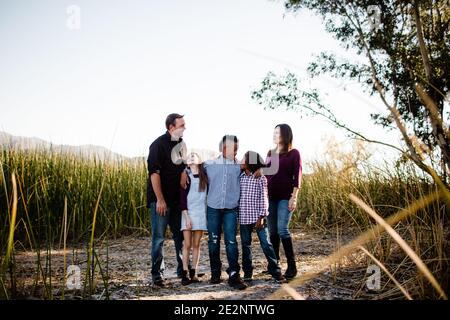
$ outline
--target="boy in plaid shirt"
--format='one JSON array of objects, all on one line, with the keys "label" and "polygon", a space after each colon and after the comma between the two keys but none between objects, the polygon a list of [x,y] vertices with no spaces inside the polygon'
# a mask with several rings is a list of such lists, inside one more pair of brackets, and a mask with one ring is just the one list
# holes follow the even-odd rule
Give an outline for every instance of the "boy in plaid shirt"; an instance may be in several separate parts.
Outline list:
[{"label": "boy in plaid shirt", "polygon": [[240,189],[239,212],[238,218],[240,225],[240,232],[242,248],[242,265],[244,273],[244,281],[251,281],[253,276],[252,253],[251,246],[253,230],[255,230],[259,239],[262,250],[268,262],[268,271],[277,282],[284,282],[286,281],[282,274],[272,245],[270,241],[266,222],[266,218],[269,214],[268,207],[267,178],[261,172],[261,168],[265,166],[264,162],[259,154],[249,150],[245,155],[241,163],[241,168],[243,171],[240,176]]}]

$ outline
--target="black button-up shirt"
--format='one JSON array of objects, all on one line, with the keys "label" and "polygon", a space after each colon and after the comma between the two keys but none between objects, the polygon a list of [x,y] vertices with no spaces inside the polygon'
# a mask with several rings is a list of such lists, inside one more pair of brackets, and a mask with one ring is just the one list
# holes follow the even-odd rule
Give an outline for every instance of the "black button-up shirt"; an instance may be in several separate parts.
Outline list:
[{"label": "black button-up shirt", "polygon": [[157,138],[150,146],[148,160],[147,158],[148,172],[147,207],[150,207],[150,203],[157,201],[150,178],[153,173],[159,173],[161,180],[161,187],[165,202],[169,207],[174,206],[179,204],[180,177],[182,172],[185,168],[185,164],[183,160],[186,158],[186,148],[185,144],[181,138],[177,141],[173,141],[171,136],[167,130],[166,133]]}]

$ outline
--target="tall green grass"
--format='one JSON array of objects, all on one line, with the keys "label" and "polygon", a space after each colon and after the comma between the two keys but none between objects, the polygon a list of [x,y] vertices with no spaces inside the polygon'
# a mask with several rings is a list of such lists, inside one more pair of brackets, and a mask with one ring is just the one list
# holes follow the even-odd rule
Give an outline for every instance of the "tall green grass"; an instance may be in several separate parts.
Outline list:
[{"label": "tall green grass", "polygon": [[[149,220],[145,204],[145,189],[147,178],[144,161],[104,161],[93,159],[84,159],[76,156],[47,151],[35,151],[31,152],[11,150],[2,150],[0,156],[3,170],[0,195],[0,209],[2,213],[9,212],[9,208],[12,186],[10,177],[14,171],[16,175],[19,195],[18,212],[20,212],[15,238],[27,247],[30,245],[26,230],[32,230],[35,237],[35,242],[42,244],[47,242],[54,243],[60,239],[63,231],[63,218],[65,198],[67,199],[68,230],[67,235],[69,241],[78,242],[89,239],[94,209],[103,182],[104,184],[102,198],[98,208],[96,224],[96,235],[100,236],[107,233],[111,237],[116,237],[137,231],[144,232],[148,229]],[[4,230],[8,225],[7,216],[3,214],[1,224]]]},{"label": "tall green grass", "polygon": [[[94,158],[89,159],[67,154],[62,154],[52,151],[24,151],[8,149],[0,151],[0,258],[1,265],[9,264],[9,268],[3,267],[0,276],[0,297],[8,298],[11,292],[14,299],[13,287],[15,276],[5,277],[14,268],[10,238],[13,233],[15,247],[33,250],[36,254],[35,288],[43,282],[43,298],[52,299],[54,290],[51,250],[61,244],[64,238],[64,247],[68,244],[74,246],[85,246],[88,254],[87,286],[83,292],[90,294],[95,290],[94,274],[97,270],[104,275],[108,272],[102,269],[95,250],[94,239],[116,238],[128,234],[146,234],[149,229],[149,216],[146,207],[146,189],[147,177],[144,161],[102,161]],[[13,190],[17,190],[17,221],[12,221]],[[17,187],[13,188],[13,173]],[[6,281],[10,289],[6,291]]]}]

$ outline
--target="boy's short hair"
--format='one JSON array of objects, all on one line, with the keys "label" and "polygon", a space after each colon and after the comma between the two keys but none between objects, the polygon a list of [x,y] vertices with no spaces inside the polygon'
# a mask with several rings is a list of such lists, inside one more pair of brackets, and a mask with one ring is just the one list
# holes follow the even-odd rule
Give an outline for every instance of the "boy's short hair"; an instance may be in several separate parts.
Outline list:
[{"label": "boy's short hair", "polygon": [[234,144],[238,144],[239,142],[237,136],[233,135],[224,135],[222,139],[219,144],[219,151],[222,151],[224,144],[226,144],[226,142],[233,142]]},{"label": "boy's short hair", "polygon": [[261,168],[266,167],[265,161],[263,159],[257,152],[251,151],[247,151],[245,154],[245,163],[247,166],[250,172],[253,173],[260,169]]}]

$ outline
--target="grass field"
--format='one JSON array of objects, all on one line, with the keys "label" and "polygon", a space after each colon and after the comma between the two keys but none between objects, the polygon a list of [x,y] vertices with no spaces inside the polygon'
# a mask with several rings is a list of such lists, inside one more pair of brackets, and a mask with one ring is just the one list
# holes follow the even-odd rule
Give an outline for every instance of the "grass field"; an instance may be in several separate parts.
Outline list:
[{"label": "grass field", "polygon": [[[145,206],[147,177],[145,161],[105,161],[83,159],[75,156],[48,151],[33,151],[3,150],[0,154],[0,293],[1,299],[21,297],[17,285],[17,263],[15,257],[17,252],[30,251],[35,255],[34,286],[43,288],[41,299],[64,298],[64,290],[56,297],[52,288],[59,285],[52,281],[52,260],[49,252],[55,248],[83,247],[87,258],[87,267],[82,276],[85,280],[81,295],[87,299],[95,292],[98,281],[108,288],[108,266],[107,241],[125,236],[148,236],[150,223],[148,212]],[[389,278],[383,292],[403,292],[402,288],[414,299],[445,297],[440,290],[448,294],[449,248],[448,208],[440,196],[422,204],[420,200],[438,192],[437,188],[410,165],[388,163],[376,166],[365,161],[330,161],[306,163],[311,173],[304,175],[298,206],[291,227],[336,235],[336,260],[324,260],[324,268],[331,268],[337,277],[345,274],[345,259],[351,258],[351,252],[343,250],[342,256],[339,249],[346,248],[341,241],[341,234],[352,234],[356,237],[377,225],[364,208],[356,204],[348,195],[353,194],[386,220],[403,209],[420,202],[415,211],[391,225],[424,264],[414,261],[392,234],[376,232],[360,243],[368,253],[362,264],[374,264],[374,257],[394,279]],[[101,242],[103,252],[100,260],[97,249]],[[67,262],[64,255],[64,277],[67,277]],[[426,269],[430,271],[438,286],[431,281]],[[388,294],[380,294],[380,298],[389,298]]]}]

